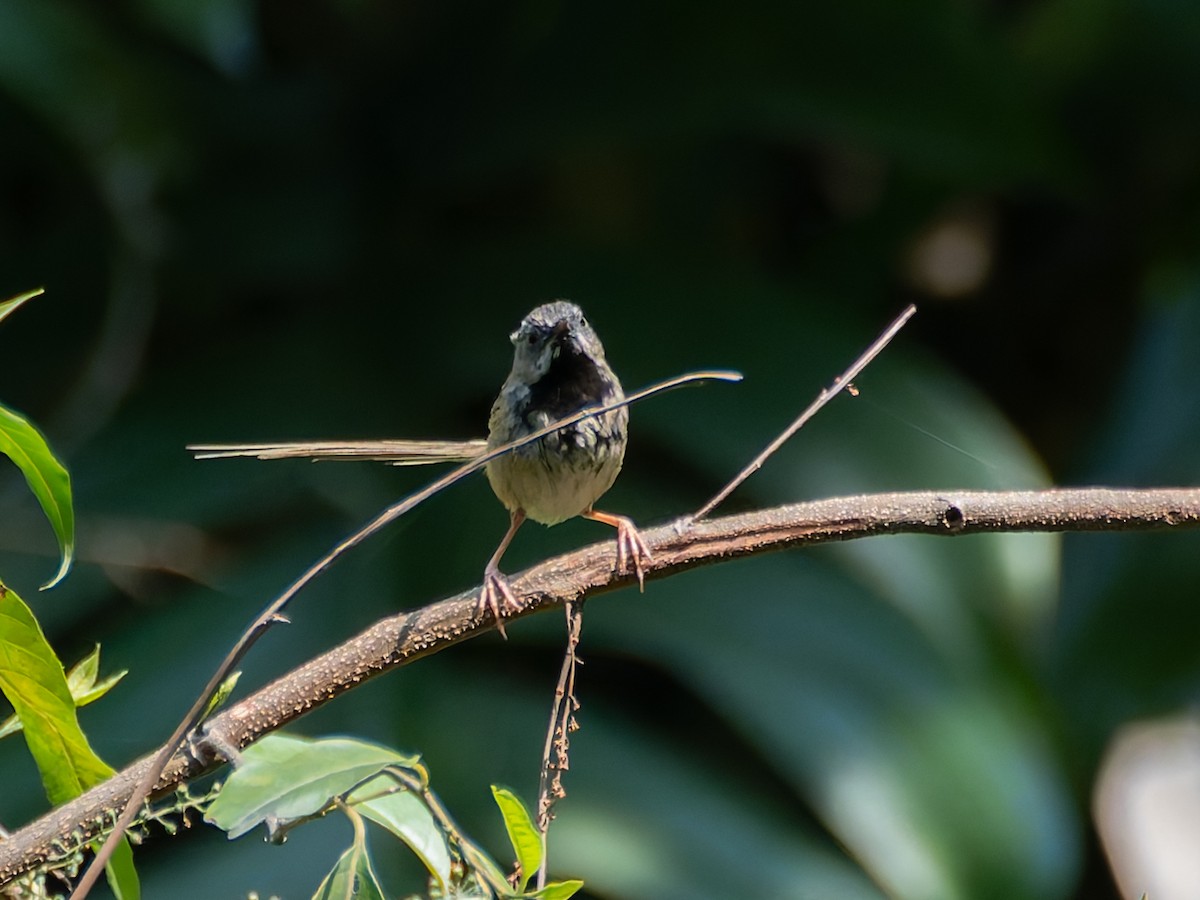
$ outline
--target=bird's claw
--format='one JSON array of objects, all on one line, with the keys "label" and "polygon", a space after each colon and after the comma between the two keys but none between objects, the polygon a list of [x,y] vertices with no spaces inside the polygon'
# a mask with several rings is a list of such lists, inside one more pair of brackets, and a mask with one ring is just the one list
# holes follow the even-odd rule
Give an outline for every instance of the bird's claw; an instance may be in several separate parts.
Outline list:
[{"label": "bird's claw", "polygon": [[640,591],[644,593],[645,565],[653,560],[653,555],[636,526],[627,518],[618,516],[616,526],[618,531],[617,538],[617,567],[620,572],[631,572],[636,575]]},{"label": "bird's claw", "polygon": [[503,638],[507,639],[504,624],[505,611],[516,611],[520,609],[520,604],[511,589],[505,576],[497,570],[486,570],[477,606],[477,614],[481,615],[486,611],[490,611],[495,621],[496,627]]}]

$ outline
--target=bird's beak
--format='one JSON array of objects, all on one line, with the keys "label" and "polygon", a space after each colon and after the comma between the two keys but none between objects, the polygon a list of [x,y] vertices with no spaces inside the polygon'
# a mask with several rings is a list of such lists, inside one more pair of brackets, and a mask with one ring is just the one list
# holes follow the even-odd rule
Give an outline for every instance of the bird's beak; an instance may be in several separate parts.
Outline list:
[{"label": "bird's beak", "polygon": [[553,348],[553,354],[556,359],[564,347],[568,348],[567,353],[574,353],[578,351],[572,345],[570,326],[566,320],[560,320],[555,324],[550,333],[550,337],[549,342]]}]

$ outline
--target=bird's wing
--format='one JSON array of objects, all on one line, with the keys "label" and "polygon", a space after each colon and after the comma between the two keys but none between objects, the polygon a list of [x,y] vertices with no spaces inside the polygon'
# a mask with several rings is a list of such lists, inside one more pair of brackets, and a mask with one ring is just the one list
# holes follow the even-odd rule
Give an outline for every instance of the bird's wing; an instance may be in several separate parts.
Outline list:
[{"label": "bird's wing", "polygon": [[187,449],[195,454],[196,459],[236,458],[240,457],[267,460],[294,458],[307,458],[313,460],[363,460],[387,462],[397,466],[429,464],[470,460],[483,454],[487,448],[486,440],[450,441],[420,440],[380,440],[376,441],[326,441],[244,445],[204,444],[188,445]]}]

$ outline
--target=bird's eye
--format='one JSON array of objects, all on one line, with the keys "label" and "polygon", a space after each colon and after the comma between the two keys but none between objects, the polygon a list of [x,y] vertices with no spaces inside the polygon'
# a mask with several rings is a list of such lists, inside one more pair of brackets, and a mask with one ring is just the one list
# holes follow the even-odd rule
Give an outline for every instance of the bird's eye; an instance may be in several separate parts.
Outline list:
[{"label": "bird's eye", "polygon": [[528,336],[527,340],[529,345],[534,346],[538,341],[538,336],[536,332],[531,332]]},{"label": "bird's eye", "polygon": [[581,327],[587,327],[588,324],[585,316],[580,318],[580,323]]}]

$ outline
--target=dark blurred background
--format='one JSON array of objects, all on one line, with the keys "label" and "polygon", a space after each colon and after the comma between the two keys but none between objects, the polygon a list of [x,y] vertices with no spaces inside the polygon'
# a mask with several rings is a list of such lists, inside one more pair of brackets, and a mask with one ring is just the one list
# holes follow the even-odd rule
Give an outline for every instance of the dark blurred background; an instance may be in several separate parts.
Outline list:
[{"label": "dark blurred background", "polygon": [[[116,692],[81,715],[98,751],[118,766],[161,742],[240,629],[324,549],[429,475],[372,465],[190,461],[185,442],[479,435],[510,360],[508,333],[534,304],[565,296],[584,306],[628,388],[705,365],[742,369],[744,384],[678,392],[637,406],[625,472],[605,504],[650,524],[698,507],[912,300],[920,313],[880,361],[733,498],[728,510],[885,489],[1027,488],[1052,484],[1174,485],[1200,482],[1200,13],[1176,0],[927,0],[789,4],[175,0],[0,0],[0,297],[45,284],[47,293],[4,323],[2,400],[37,420],[74,472],[81,560],[64,587],[35,595],[55,568],[53,538],[13,469],[4,482],[0,571],[35,607],[68,664],[102,642],[105,668],[131,670]],[[1117,824],[1100,839],[1097,785],[1122,734],[1185,722],[1200,693],[1200,534],[884,538],[712,567],[597,600],[587,608],[573,764],[551,842],[556,875],[586,878],[590,897],[1118,897],[1108,849],[1141,846],[1135,781],[1115,776]],[[297,733],[360,735],[424,754],[437,789],[466,828],[501,856],[506,845],[487,785],[505,782],[531,801],[564,634],[561,618],[547,614],[378,680],[298,724]],[[293,604],[294,625],[270,634],[247,660],[243,688],[254,687],[386,615],[475,585],[507,519],[480,478],[430,503],[348,557]],[[349,825],[331,820],[301,828],[282,849],[198,829],[149,843],[138,855],[150,897],[308,896],[350,838]],[[45,809],[37,778],[19,739],[0,744],[0,822],[13,829]],[[524,530],[506,561],[510,571],[608,534],[591,522]],[[379,833],[372,846],[394,894],[421,888],[407,852]],[[1170,858],[1122,876],[1126,895],[1169,898]]]}]

